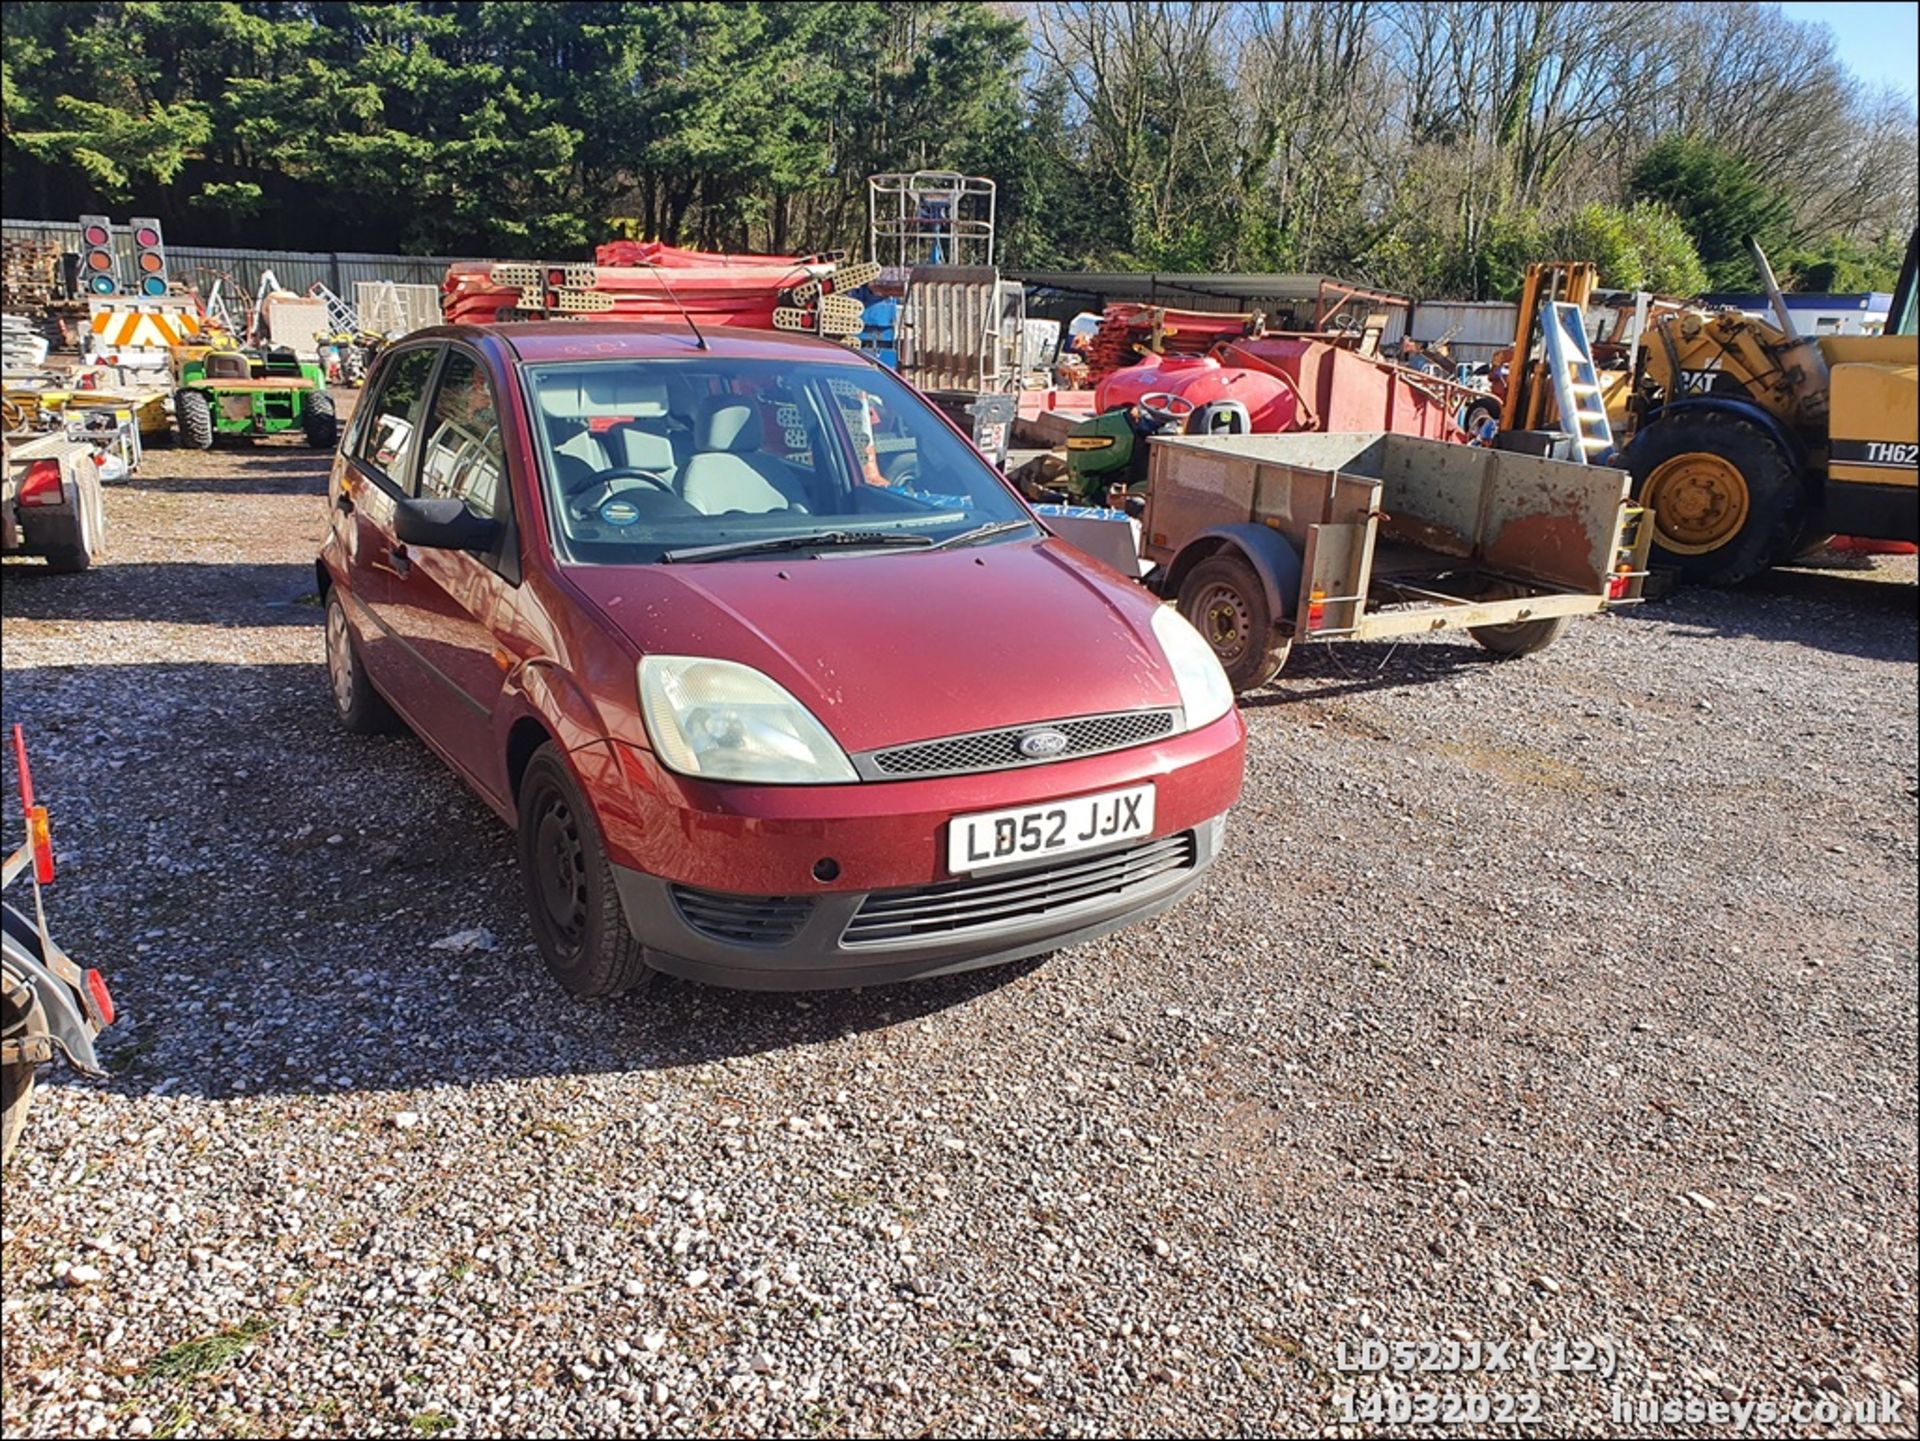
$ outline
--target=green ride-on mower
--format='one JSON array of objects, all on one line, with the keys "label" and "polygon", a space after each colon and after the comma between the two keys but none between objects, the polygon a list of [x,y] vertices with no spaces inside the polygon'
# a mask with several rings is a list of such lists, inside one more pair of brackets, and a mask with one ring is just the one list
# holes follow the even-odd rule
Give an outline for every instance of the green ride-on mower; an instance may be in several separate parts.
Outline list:
[{"label": "green ride-on mower", "polygon": [[273,348],[260,352],[190,347],[173,351],[176,391],[174,396],[176,433],[179,444],[203,450],[211,448],[216,436],[263,436],[299,430],[310,447],[331,450],[338,441],[338,420],[318,362],[299,359],[291,349]]},{"label": "green ride-on mower", "polygon": [[1131,405],[1111,409],[1074,425],[1065,442],[1067,466],[1064,487],[1077,503],[1089,505],[1119,505],[1118,490],[1129,496],[1144,495],[1148,478],[1148,438],[1164,430],[1184,433],[1197,407],[1186,397],[1166,392],[1150,392]]}]

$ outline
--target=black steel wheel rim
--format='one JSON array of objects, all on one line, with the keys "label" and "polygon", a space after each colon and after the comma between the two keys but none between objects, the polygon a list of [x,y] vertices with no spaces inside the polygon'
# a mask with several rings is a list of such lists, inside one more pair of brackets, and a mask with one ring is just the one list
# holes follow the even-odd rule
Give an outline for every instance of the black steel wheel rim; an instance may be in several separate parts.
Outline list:
[{"label": "black steel wheel rim", "polygon": [[581,948],[588,916],[586,852],[578,821],[563,795],[548,790],[541,798],[533,833],[532,859],[536,895],[549,931],[564,950],[571,952]]}]

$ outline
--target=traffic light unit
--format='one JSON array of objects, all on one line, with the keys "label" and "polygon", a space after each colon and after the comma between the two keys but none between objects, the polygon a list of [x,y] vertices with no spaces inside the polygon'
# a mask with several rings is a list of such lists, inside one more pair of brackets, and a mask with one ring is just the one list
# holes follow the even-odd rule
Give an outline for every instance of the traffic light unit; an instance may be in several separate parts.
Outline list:
[{"label": "traffic light unit", "polygon": [[103,296],[119,294],[120,286],[111,223],[107,217],[100,215],[82,215],[80,219],[81,243],[80,268],[81,284],[89,295]]}]

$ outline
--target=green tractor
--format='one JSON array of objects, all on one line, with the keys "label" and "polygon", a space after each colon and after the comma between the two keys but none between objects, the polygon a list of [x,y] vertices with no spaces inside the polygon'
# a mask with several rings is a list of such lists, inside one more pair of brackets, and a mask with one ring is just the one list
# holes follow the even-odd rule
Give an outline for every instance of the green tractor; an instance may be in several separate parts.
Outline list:
[{"label": "green tractor", "polygon": [[299,429],[310,447],[331,450],[338,442],[338,419],[318,363],[299,359],[291,349],[273,347],[262,352],[190,347],[174,351],[176,433],[180,444],[199,449],[211,449],[217,435],[266,436]]}]

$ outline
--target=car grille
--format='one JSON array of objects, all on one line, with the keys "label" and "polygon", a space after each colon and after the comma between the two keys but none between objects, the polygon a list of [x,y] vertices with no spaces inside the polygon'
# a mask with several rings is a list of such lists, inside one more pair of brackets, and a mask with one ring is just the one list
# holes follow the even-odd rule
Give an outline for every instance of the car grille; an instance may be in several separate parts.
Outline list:
[{"label": "car grille", "polygon": [[[1054,722],[1041,722],[967,734],[871,752],[855,761],[858,768],[871,779],[937,776],[1028,766],[1116,750],[1174,734],[1179,712],[1170,709],[1116,713]],[[1022,755],[1017,746],[1022,737],[1041,730],[1057,731],[1066,737],[1066,748],[1051,756],[1032,758]]]},{"label": "car grille", "polygon": [[670,888],[674,902],[688,924],[703,935],[729,944],[776,946],[791,940],[805,923],[813,904],[811,898],[743,896],[711,892],[676,884]]},{"label": "car grille", "polygon": [[932,935],[949,935],[1045,915],[1092,900],[1120,896],[1177,872],[1193,870],[1197,862],[1197,844],[1192,831],[1120,850],[1066,860],[1014,873],[869,895],[848,925],[842,940],[846,946],[879,945]]}]

